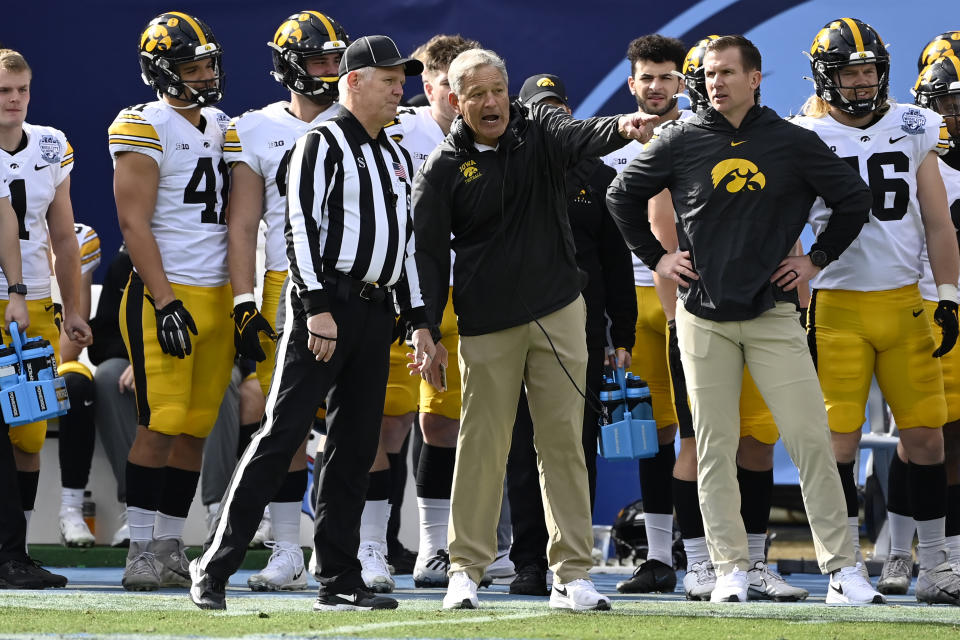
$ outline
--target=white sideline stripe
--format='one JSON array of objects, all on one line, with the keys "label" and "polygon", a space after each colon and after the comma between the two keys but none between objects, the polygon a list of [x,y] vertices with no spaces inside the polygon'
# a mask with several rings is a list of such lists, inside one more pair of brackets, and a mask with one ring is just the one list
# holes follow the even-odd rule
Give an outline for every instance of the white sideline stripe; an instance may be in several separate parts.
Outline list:
[{"label": "white sideline stripe", "polygon": [[482,623],[533,618],[550,615],[550,611],[510,614],[498,616],[457,617],[449,619],[433,620],[416,620],[374,623],[359,625],[343,626],[316,632],[310,635],[317,637],[332,635],[361,633],[374,630],[406,626],[440,625],[449,624]]},{"label": "white sideline stripe", "polygon": [[199,565],[204,571],[215,554],[220,550],[229,517],[229,510],[232,504],[237,487],[246,468],[254,456],[260,443],[272,430],[274,419],[273,413],[283,373],[285,359],[294,320],[292,309],[291,297],[295,288],[291,280],[288,284],[284,302],[285,312],[283,333],[277,351],[282,356],[277,361],[278,365],[275,370],[274,375],[276,384],[271,384],[265,408],[265,428],[258,431],[244,452],[236,467],[226,494],[221,504],[221,511],[217,529],[210,546],[199,559]]}]

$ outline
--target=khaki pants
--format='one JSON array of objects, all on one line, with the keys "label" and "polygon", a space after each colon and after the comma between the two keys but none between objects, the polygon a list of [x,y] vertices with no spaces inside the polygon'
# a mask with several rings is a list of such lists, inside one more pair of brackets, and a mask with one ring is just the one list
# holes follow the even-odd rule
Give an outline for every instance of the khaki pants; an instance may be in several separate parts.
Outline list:
[{"label": "khaki pants", "polygon": [[776,307],[751,320],[718,322],[694,316],[678,304],[676,319],[679,343],[691,406],[697,443],[699,497],[709,552],[718,574],[725,575],[737,569],[750,569],[746,534],[740,515],[740,501],[735,460],[739,438],[739,402],[744,362],[748,367],[778,426],[786,448],[799,471],[801,490],[821,571],[825,573],[854,564],[853,549],[848,527],[843,493],[832,450],[822,394],[804,334],[792,303],[778,303]]},{"label": "khaki pants", "polygon": [[[462,409],[451,498],[451,514],[448,534],[451,572],[464,571],[478,584],[497,551],[496,533],[506,465],[517,410],[521,384],[525,384],[533,423],[541,490],[548,535],[547,561],[561,583],[588,577],[591,561],[592,527],[588,485],[581,440],[583,400],[561,368],[546,337],[535,321],[493,333],[460,338],[459,359],[462,375]],[[585,307],[582,296],[567,306],[540,319],[565,367],[580,390],[584,389],[587,354],[585,335]]]}]

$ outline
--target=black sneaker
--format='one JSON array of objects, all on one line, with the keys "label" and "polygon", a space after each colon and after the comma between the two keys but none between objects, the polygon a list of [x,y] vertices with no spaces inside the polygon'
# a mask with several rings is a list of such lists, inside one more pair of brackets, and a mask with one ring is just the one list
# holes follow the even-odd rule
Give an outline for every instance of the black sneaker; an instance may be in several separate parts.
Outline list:
[{"label": "black sneaker", "polygon": [[387,560],[392,569],[392,573],[398,575],[405,575],[413,573],[415,566],[417,557],[416,553],[400,545],[399,547],[388,550]]},{"label": "black sneaker", "polygon": [[526,565],[519,568],[516,573],[516,577],[512,580],[509,586],[509,590],[510,594],[518,595],[539,596],[546,596],[550,595],[550,591],[546,583],[546,570],[534,565]]},{"label": "black sneaker", "polygon": [[336,594],[320,592],[312,609],[317,611],[385,610],[398,608],[398,600],[375,594],[364,588],[357,588],[350,592]]},{"label": "black sneaker", "polygon": [[677,581],[676,574],[673,568],[657,560],[647,560],[637,568],[632,577],[617,584],[617,590],[621,593],[672,593],[675,589]]},{"label": "black sneaker", "polygon": [[26,559],[13,559],[0,563],[0,588],[7,589],[32,589],[61,588],[66,586],[67,578],[63,576],[49,572],[28,556]]},{"label": "black sneaker", "polygon": [[192,583],[189,591],[191,600],[198,608],[206,610],[225,610],[225,582],[215,578],[199,567],[200,557],[190,562],[189,568]]}]

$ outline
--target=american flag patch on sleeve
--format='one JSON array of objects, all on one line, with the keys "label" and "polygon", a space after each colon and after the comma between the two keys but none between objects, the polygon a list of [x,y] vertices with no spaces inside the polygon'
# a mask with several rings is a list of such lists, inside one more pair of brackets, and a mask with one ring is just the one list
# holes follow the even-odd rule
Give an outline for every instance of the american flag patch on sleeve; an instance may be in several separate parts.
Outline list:
[{"label": "american flag patch on sleeve", "polygon": [[401,163],[397,162],[392,162],[393,166],[395,175],[400,179],[407,180],[407,175],[405,170]]}]

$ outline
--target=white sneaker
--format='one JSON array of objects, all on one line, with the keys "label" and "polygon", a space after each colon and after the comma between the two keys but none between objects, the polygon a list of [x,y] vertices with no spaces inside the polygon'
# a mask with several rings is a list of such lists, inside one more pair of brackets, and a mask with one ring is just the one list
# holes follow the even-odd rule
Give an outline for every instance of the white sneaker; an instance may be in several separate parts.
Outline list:
[{"label": "white sneaker", "polygon": [[885,562],[883,566],[882,571],[877,587],[879,592],[886,595],[901,595],[906,594],[912,580],[913,566],[913,562],[912,558],[895,555],[890,555]]},{"label": "white sneaker", "polygon": [[498,552],[493,562],[486,568],[484,578],[491,580],[505,578],[513,578],[516,574],[515,566],[509,557],[510,548]]},{"label": "white sneaker", "polygon": [[249,544],[249,548],[264,548],[266,541],[274,539],[271,518],[269,508],[265,508],[262,518],[257,530],[254,535]]},{"label": "white sneaker", "polygon": [[466,572],[458,571],[450,575],[446,594],[443,599],[443,609],[479,609],[479,604],[477,594],[477,585],[471,580]]},{"label": "white sneaker", "polygon": [[729,574],[717,576],[716,583],[710,597],[710,602],[716,603],[721,602],[746,602],[748,597],[748,583],[747,572],[739,569],[736,569]]},{"label": "white sneaker", "polygon": [[390,593],[395,589],[395,584],[389,570],[383,549],[379,543],[371,542],[361,542],[358,551],[358,559],[361,564],[362,579],[369,590],[376,593]]},{"label": "white sneaker", "polygon": [[62,544],[67,547],[89,547],[93,546],[95,539],[84,520],[80,509],[67,507],[61,509],[59,516],[59,533]]},{"label": "white sneaker", "polygon": [[960,605],[960,575],[954,572],[949,562],[944,562],[930,569],[920,569],[915,590],[917,601],[930,604],[943,604]]},{"label": "white sneaker", "polygon": [[784,580],[778,573],[772,570],[763,561],[759,561],[747,572],[748,584],[748,599],[769,600],[780,602],[790,602],[804,600],[810,594],[807,590],[791,585]]},{"label": "white sneaker", "polygon": [[713,566],[710,560],[705,560],[693,564],[684,576],[683,581],[683,585],[687,600],[709,600],[712,592],[716,585],[717,577]]},{"label": "white sneaker", "polygon": [[441,549],[431,556],[422,556],[418,554],[417,560],[413,572],[413,578],[415,587],[421,588],[438,587],[446,587],[449,581],[448,574],[450,563],[448,553],[446,549]]},{"label": "white sneaker", "polygon": [[597,591],[593,582],[587,579],[577,579],[565,584],[559,582],[555,580],[552,587],[549,606],[555,609],[568,609],[576,611],[596,610],[603,611],[611,610],[610,599]]},{"label": "white sneaker", "polygon": [[869,581],[863,578],[858,566],[847,566],[831,573],[828,590],[825,600],[826,604],[886,604],[886,598],[872,587]]},{"label": "white sneaker", "polygon": [[120,513],[118,519],[120,523],[119,528],[115,531],[111,540],[111,547],[120,547],[129,546],[130,536],[129,526],[128,526],[126,509],[124,508]]},{"label": "white sneaker", "polygon": [[265,545],[273,550],[266,567],[260,572],[251,576],[247,582],[250,589],[254,591],[303,590],[307,588],[307,578],[304,563],[302,550],[299,545],[283,542],[266,541]]}]

